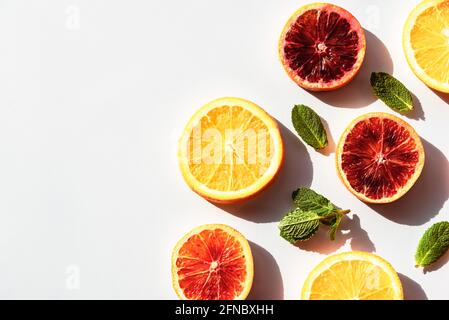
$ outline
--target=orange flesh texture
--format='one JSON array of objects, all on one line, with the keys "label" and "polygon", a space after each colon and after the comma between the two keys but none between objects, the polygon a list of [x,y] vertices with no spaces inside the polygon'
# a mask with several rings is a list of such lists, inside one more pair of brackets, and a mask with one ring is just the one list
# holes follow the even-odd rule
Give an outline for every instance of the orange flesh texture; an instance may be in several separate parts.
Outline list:
[{"label": "orange flesh texture", "polygon": [[[200,183],[206,185],[211,189],[221,191],[234,191],[246,188],[262,177],[270,166],[273,155],[273,140],[267,127],[263,121],[256,117],[249,111],[239,106],[223,106],[211,110],[201,120],[195,128],[191,131],[189,139],[189,150],[191,155],[189,163],[189,167],[192,174]],[[195,155],[195,149],[203,151]]]},{"label": "orange flesh texture", "polygon": [[416,61],[421,68],[432,78],[444,83],[449,84],[449,1],[444,1],[433,7],[428,8],[418,16],[412,29],[410,35],[410,39]]},{"label": "orange flesh texture", "polygon": [[354,260],[335,263],[331,268],[325,271],[315,280],[311,290],[310,300],[375,300],[394,299],[395,293],[391,285],[391,280],[388,274],[381,268],[362,260]]}]

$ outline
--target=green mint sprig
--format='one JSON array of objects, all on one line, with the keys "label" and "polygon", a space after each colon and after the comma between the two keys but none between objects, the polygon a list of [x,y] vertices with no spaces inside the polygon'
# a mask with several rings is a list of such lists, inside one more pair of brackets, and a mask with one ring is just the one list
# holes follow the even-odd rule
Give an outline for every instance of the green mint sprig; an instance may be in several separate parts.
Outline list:
[{"label": "green mint sprig", "polygon": [[437,261],[441,257],[442,257],[449,248],[449,222],[443,221],[445,222],[440,222],[433,225],[426,231],[420,240],[415,255],[416,267],[425,267]]},{"label": "green mint sprig", "polygon": [[328,140],[326,131],[320,118],[310,107],[303,105],[296,105],[292,110],[292,122],[295,129],[300,137],[309,145],[318,150],[325,148],[328,144]]},{"label": "green mint sprig", "polygon": [[413,100],[411,92],[398,80],[392,76],[387,73],[381,72],[372,72],[370,79],[371,84],[374,94],[388,106],[394,110],[401,113],[407,113],[413,110]]},{"label": "green mint sprig", "polygon": [[335,236],[343,217],[351,211],[340,209],[323,196],[308,188],[300,188],[292,193],[293,201],[296,207],[293,211],[289,212],[279,223],[280,235],[286,240],[293,244],[299,241],[306,241],[315,235],[321,225],[325,225],[329,227],[329,236],[331,240],[335,240]]}]

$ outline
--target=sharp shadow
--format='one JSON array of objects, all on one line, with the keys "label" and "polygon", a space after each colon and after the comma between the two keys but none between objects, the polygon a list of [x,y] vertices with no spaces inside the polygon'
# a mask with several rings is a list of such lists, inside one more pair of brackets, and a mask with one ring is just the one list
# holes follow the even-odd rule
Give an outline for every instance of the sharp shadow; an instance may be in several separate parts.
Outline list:
[{"label": "sharp shadow", "polygon": [[427,296],[423,289],[422,288],[418,283],[406,276],[400,273],[398,273],[400,279],[403,287],[404,293],[404,299],[407,300],[428,300]]},{"label": "sharp shadow", "polygon": [[319,99],[328,104],[336,107],[353,108],[359,108],[367,106],[377,100],[372,91],[370,83],[370,77],[372,72],[377,72],[382,71],[391,74],[393,73],[393,62],[390,54],[387,48],[382,41],[369,31],[365,30],[367,46],[365,60],[358,74],[349,84],[344,87],[334,91],[311,93]]},{"label": "sharp shadow", "polygon": [[313,169],[310,157],[306,148],[296,135],[283,125],[279,124],[284,144],[284,160],[278,176],[272,184],[265,190],[254,198],[243,203],[231,204],[213,204],[227,212],[247,220],[259,223],[274,222],[279,222],[280,218],[292,209],[293,205],[291,197],[291,193],[300,186],[310,187],[313,176]]},{"label": "sharp shadow", "polygon": [[284,291],[281,273],[278,265],[273,256],[266,250],[260,246],[250,241],[249,240],[253,256],[255,268],[252,288],[247,300],[283,300],[284,296]]},{"label": "sharp shadow", "polygon": [[422,105],[418,97],[413,93],[410,94],[412,94],[413,102],[413,111],[407,114],[403,114],[407,117],[411,119],[418,120],[425,120],[424,109],[423,111]]},{"label": "sharp shadow", "polygon": [[329,240],[328,228],[320,228],[316,235],[308,241],[302,242],[298,242],[295,246],[303,250],[325,254],[329,254],[334,252],[344,245],[348,240],[350,241],[351,249],[356,251],[375,252],[375,245],[370,239],[367,232],[361,228],[360,219],[357,215],[353,215],[352,218],[346,217],[342,222],[340,229],[337,233],[334,241]]},{"label": "sharp shadow", "polygon": [[424,268],[423,271],[424,273],[433,272],[438,270],[448,263],[449,259],[449,249],[442,257],[432,264]]},{"label": "sharp shadow", "polygon": [[422,140],[426,156],[426,162],[421,176],[416,183],[408,193],[400,199],[390,204],[369,204],[370,207],[386,218],[395,222],[406,225],[422,225],[438,214],[441,209],[449,197],[449,162],[443,153],[425,139],[420,139]]},{"label": "sharp shadow", "polygon": [[439,96],[439,98],[447,104],[449,105],[449,93],[446,93],[440,92],[436,90],[432,89],[433,92],[438,96]]}]

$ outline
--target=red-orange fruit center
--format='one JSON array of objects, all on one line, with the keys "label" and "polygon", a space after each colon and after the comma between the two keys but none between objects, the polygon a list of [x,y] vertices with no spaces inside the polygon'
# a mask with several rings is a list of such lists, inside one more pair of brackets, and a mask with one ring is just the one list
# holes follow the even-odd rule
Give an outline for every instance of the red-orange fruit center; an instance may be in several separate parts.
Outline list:
[{"label": "red-orange fruit center", "polygon": [[329,11],[324,8],[320,10],[315,9],[309,10],[300,15],[287,33],[285,38],[284,55],[287,63],[290,68],[296,72],[301,78],[313,83],[321,81],[326,82],[330,82],[341,79],[345,74],[353,69],[355,63],[357,62],[360,45],[360,40],[356,31],[352,29],[349,21],[337,13]]},{"label": "red-orange fruit center", "polygon": [[247,275],[245,258],[241,244],[231,235],[220,229],[213,230],[204,230],[198,234],[194,235],[187,240],[181,248],[176,263],[179,280],[179,285],[187,299],[192,300],[231,300],[240,295],[244,288],[243,285]]},{"label": "red-orange fruit center", "polygon": [[414,174],[420,157],[415,141],[406,128],[398,123],[390,119],[372,117],[356,124],[347,136],[343,149],[342,159],[341,163],[342,169],[349,183],[354,190],[374,200],[391,197],[407,184]]}]

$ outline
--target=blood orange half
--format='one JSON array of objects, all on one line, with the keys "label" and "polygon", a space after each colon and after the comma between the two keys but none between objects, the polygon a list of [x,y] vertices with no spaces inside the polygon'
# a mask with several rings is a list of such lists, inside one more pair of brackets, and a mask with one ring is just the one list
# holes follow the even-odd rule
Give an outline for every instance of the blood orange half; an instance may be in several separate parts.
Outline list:
[{"label": "blood orange half", "polygon": [[284,28],[279,41],[279,56],[286,71],[290,78],[303,88],[313,91],[326,91],[340,88],[352,80],[359,71],[365,56],[366,42],[364,31],[360,24],[354,16],[343,8],[328,3],[314,3],[302,7],[291,16]]},{"label": "blood orange half", "polygon": [[397,117],[386,113],[368,113],[354,120],[348,127],[341,137],[336,154],[337,169],[343,182],[348,189],[361,200],[370,203],[388,203],[397,200],[410,190],[421,174],[424,165],[425,153],[419,136],[409,124]]},{"label": "blood orange half", "polygon": [[244,300],[249,295],[253,279],[253,260],[251,250],[247,240],[239,232],[228,226],[217,224],[199,226],[187,234],[177,243],[173,252],[172,261],[172,268],[173,286],[179,298],[185,300]]}]

